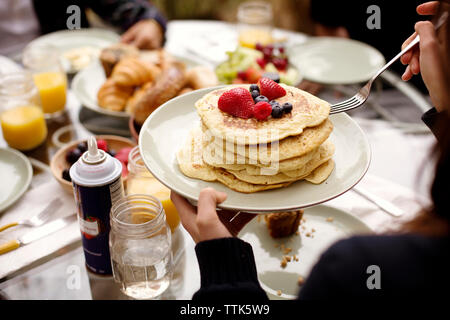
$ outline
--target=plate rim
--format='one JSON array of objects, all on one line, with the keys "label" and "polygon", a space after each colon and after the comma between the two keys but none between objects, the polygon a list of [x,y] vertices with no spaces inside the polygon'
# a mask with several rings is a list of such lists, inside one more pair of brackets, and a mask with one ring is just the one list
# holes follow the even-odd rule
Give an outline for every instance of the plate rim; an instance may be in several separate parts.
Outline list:
[{"label": "plate rim", "polygon": [[[322,41],[346,42],[351,43],[368,48],[379,55],[383,59],[383,63],[377,70],[383,66],[386,62],[386,59],[382,53],[376,48],[366,43],[354,39],[346,38],[325,36],[321,37],[317,36],[311,36],[304,42],[292,45],[288,49],[288,53],[290,56],[294,56],[293,51],[299,48],[309,44],[313,42]],[[361,78],[355,80],[349,81],[342,81],[338,83],[328,81],[314,77],[312,78],[308,77],[303,71],[300,71],[304,80],[316,82],[325,85],[345,85],[361,83],[368,81],[370,77]],[[298,70],[302,70],[293,60],[292,63]]]},{"label": "plate rim", "polygon": [[[365,175],[369,169],[372,157],[372,152],[370,144],[366,135],[357,122],[346,113],[344,112],[340,114],[352,123],[361,133],[367,147],[367,152],[368,160],[366,165],[362,171],[359,178],[346,189],[330,197],[328,197],[319,201],[313,201],[300,206],[287,206],[276,209],[272,208],[266,209],[258,209],[241,206],[239,208],[221,203],[217,205],[217,208],[225,210],[239,211],[258,214],[263,214],[287,211],[293,211],[318,205],[336,198],[350,190],[357,184],[358,184]],[[174,98],[163,104],[150,114],[145,121],[141,128],[141,133],[144,128],[149,127],[148,123],[150,123],[155,116],[169,103],[173,103],[174,100],[186,98],[187,96],[211,91],[233,85],[221,85],[213,87],[196,90]],[[155,178],[169,189],[196,203],[199,198],[190,195],[176,187],[171,186],[157,175],[147,164],[146,158],[142,156],[144,163],[146,167]],[[138,144],[140,153],[142,155],[144,154],[142,144],[143,135],[139,134]]]},{"label": "plate rim", "polygon": [[17,150],[7,147],[5,148],[0,148],[0,152],[7,152],[19,158],[24,163],[27,169],[25,182],[24,184],[16,194],[11,197],[5,202],[2,204],[0,204],[0,214],[4,211],[18,200],[27,190],[31,183],[33,172],[32,166],[30,161],[24,154]]}]

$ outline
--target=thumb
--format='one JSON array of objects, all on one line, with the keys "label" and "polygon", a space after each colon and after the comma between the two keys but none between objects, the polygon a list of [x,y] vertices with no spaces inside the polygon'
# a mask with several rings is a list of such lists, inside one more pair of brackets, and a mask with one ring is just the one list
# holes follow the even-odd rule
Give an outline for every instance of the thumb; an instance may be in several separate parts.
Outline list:
[{"label": "thumb", "polygon": [[217,205],[225,201],[227,197],[227,193],[219,192],[212,188],[206,188],[201,191],[199,196],[198,205],[198,212],[197,210],[198,219],[203,221],[208,220],[212,218],[217,219],[217,215],[216,210]]}]

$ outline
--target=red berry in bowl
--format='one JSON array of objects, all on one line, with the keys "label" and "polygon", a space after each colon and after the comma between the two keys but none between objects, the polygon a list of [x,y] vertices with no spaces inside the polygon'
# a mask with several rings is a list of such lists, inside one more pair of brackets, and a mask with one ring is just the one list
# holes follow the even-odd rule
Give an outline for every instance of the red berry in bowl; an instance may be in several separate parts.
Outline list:
[{"label": "red berry in bowl", "polygon": [[108,151],[108,146],[106,141],[102,139],[98,139],[97,142],[97,148],[102,150],[106,152]]},{"label": "red berry in bowl", "polygon": [[259,101],[261,102],[256,103],[253,108],[253,115],[256,119],[260,120],[264,120],[268,118],[271,115],[272,111],[272,107],[269,103],[264,101]]},{"label": "red berry in bowl", "polygon": [[247,79],[246,72],[247,71],[240,71],[237,73],[237,77],[240,79],[245,80]]},{"label": "red berry in bowl", "polygon": [[260,43],[256,43],[255,48],[256,50],[261,51],[263,50],[264,46]]},{"label": "red berry in bowl", "polygon": [[267,63],[264,59],[265,58],[257,58],[256,61],[259,66],[263,69],[264,69]]}]

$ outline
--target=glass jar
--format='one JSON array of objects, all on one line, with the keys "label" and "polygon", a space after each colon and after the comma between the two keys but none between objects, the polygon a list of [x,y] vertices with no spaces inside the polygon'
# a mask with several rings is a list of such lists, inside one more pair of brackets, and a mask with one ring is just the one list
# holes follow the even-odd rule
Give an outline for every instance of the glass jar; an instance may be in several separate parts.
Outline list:
[{"label": "glass jar", "polygon": [[157,198],[161,201],[165,212],[167,221],[173,233],[178,226],[180,222],[180,220],[178,213],[170,198],[170,190],[157,180],[152,175],[145,166],[139,151],[139,147],[135,146],[129,153],[128,168],[129,173],[127,178],[126,187],[126,194],[143,194],[155,196]]},{"label": "glass jar", "polygon": [[45,140],[47,136],[47,128],[40,102],[39,94],[32,77],[30,73],[24,71],[0,75],[0,119],[3,137],[10,147],[23,151],[31,150],[42,144]]},{"label": "glass jar", "polygon": [[238,8],[237,14],[239,37],[239,45],[247,47],[254,48],[257,43],[264,45],[266,45],[273,42],[272,32],[273,20],[273,16],[272,7],[270,3],[263,1],[248,1],[241,4]]},{"label": "glass jar", "polygon": [[60,61],[60,55],[57,48],[48,44],[43,45],[35,45],[26,47],[24,51],[22,61],[24,66],[32,73],[35,84],[38,89],[42,105],[46,118],[51,118],[59,116],[63,113],[66,105],[67,87],[67,77]]},{"label": "glass jar", "polygon": [[111,226],[109,243],[114,280],[121,284],[121,289],[124,294],[135,299],[153,299],[158,297],[169,287],[172,275],[171,231],[166,221],[164,210],[160,201],[154,197],[146,195],[128,195],[115,203],[111,210]]}]

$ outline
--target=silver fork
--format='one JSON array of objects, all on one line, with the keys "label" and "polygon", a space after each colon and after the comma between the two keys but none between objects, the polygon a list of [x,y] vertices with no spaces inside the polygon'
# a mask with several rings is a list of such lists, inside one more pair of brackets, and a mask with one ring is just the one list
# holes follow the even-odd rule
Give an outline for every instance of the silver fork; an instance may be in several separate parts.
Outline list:
[{"label": "silver fork", "polygon": [[[371,88],[373,83],[377,78],[380,75],[396,61],[404,54],[420,42],[420,38],[418,34],[409,45],[405,47],[405,48],[386,64],[369,80],[367,84],[360,89],[354,96],[342,102],[331,105],[330,110],[330,114],[345,112],[359,107],[365,103],[369,96]],[[435,29],[437,29],[444,23],[447,18],[448,14],[446,13],[442,14],[435,25]]]},{"label": "silver fork", "polygon": [[25,225],[31,227],[36,227],[40,226],[45,223],[54,212],[63,205],[62,199],[56,198],[49,203],[46,207],[33,217],[17,222],[13,222],[0,227],[0,232],[12,227],[19,225]]}]

